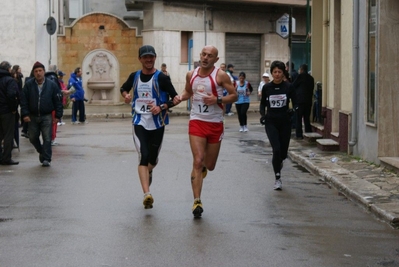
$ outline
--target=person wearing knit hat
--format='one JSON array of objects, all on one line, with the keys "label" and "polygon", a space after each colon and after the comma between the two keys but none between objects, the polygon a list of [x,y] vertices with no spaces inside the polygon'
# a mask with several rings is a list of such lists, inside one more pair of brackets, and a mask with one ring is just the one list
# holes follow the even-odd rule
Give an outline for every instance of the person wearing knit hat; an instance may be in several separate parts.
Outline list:
[{"label": "person wearing knit hat", "polygon": [[[45,68],[43,64],[37,61],[33,64],[32,71],[34,78],[30,79],[25,83],[21,97],[21,115],[24,122],[28,123],[29,140],[39,154],[39,160],[43,167],[49,167],[52,157],[51,136],[52,138],[52,125],[57,123],[63,115],[63,111],[61,99],[62,98],[61,93],[57,85],[45,77]],[[52,112],[55,111],[55,119],[52,118]],[[40,140],[40,134],[42,138]]]},{"label": "person wearing knit hat", "polygon": [[36,61],[33,66],[32,68],[32,72],[37,68],[42,68],[45,72],[45,66],[41,63],[38,61]]}]

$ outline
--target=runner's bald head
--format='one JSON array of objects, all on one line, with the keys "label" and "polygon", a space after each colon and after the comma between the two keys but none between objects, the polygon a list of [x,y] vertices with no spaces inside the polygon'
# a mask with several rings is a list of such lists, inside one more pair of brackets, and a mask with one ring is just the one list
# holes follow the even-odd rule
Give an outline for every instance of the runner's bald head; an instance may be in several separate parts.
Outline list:
[{"label": "runner's bald head", "polygon": [[212,54],[216,57],[218,57],[218,50],[215,46],[211,45],[206,45],[208,46],[204,46],[203,50],[210,49]]}]

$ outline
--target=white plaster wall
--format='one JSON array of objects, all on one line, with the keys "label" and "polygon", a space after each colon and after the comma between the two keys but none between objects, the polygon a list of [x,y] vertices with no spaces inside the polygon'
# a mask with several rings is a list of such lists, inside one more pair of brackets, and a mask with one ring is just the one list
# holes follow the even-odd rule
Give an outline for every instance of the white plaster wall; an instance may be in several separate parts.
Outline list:
[{"label": "white plaster wall", "polygon": [[[0,24],[0,51],[0,61],[7,60],[13,65],[20,64],[24,77],[29,76],[31,69],[35,61],[41,61],[47,68],[49,64],[57,64],[56,37],[55,33],[51,38],[52,56],[50,56],[50,35],[47,33],[45,24],[50,15],[57,19],[58,15],[49,10],[49,1],[45,0],[20,0],[18,1],[2,1],[0,11],[0,18],[4,23]],[[54,11],[59,10],[55,6]]]},{"label": "white plaster wall", "polygon": [[340,84],[341,92],[341,109],[345,111],[352,112],[353,86],[353,21],[353,1],[341,1],[341,55],[342,59],[341,70],[341,86]]},{"label": "white plaster wall", "polygon": [[[358,101],[359,104],[357,110],[358,111],[357,128],[358,129],[356,139],[357,143],[353,150],[353,155],[359,155],[365,160],[379,164],[378,153],[378,136],[377,127],[367,124],[366,120],[367,100],[367,91],[368,53],[367,46],[359,45],[360,62],[359,66],[360,74],[359,80]],[[368,40],[367,23],[368,23],[367,0],[360,0],[360,37],[359,44],[367,44]]]},{"label": "white plaster wall", "polygon": [[[289,52],[288,39],[284,39],[278,35],[273,33],[269,33],[271,34],[265,34],[263,47],[265,54],[264,60],[267,61],[266,60],[270,62],[271,63],[276,60],[282,61],[285,62],[289,60]],[[263,72],[267,72],[270,73],[270,68],[265,66],[265,62],[260,66],[263,67]]]},{"label": "white plaster wall", "polygon": [[334,78],[334,73],[336,66],[334,65],[335,53],[335,40],[334,36],[335,32],[335,25],[333,20],[334,18],[334,2],[336,1],[329,0],[330,5],[329,6],[329,19],[330,17],[329,26],[329,31],[327,55],[327,74],[328,78],[327,79],[326,89],[327,95],[326,93],[327,99],[327,105],[325,106],[332,108],[334,107],[334,100],[335,92],[334,94],[336,80]]}]

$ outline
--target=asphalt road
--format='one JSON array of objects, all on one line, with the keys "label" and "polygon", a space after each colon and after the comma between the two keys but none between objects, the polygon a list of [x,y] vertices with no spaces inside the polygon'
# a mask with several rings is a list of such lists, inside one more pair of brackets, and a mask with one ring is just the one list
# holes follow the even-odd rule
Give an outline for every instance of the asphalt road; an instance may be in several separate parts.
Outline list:
[{"label": "asphalt road", "polygon": [[192,158],[187,135],[187,116],[171,116],[171,123],[167,128],[158,166],[154,171],[151,190],[155,200],[153,210],[143,210],[141,189],[137,174],[137,157],[132,140],[130,119],[92,121],[84,125],[66,125],[59,127],[57,141],[61,144],[53,148],[53,159],[51,168],[41,168],[37,154],[26,138],[21,139],[20,152],[13,151],[13,159],[21,161],[19,166],[0,166],[0,267],[20,266],[216,266],[399,266],[399,233],[351,202],[307,171],[287,160],[282,173],[283,192],[272,191],[274,177],[271,164],[271,149],[256,114],[250,114],[249,133],[240,133],[236,116],[226,117],[226,130],[216,169],[205,178],[202,197],[204,211],[202,219],[194,219],[191,213],[192,199],[190,176]]}]

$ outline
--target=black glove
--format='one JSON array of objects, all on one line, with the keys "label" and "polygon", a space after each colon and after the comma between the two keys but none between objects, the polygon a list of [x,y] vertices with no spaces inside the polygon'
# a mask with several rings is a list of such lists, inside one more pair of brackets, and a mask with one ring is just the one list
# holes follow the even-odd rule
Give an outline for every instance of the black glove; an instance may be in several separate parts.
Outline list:
[{"label": "black glove", "polygon": [[266,120],[265,116],[262,116],[260,119],[260,123],[261,125],[265,125],[266,124]]}]

